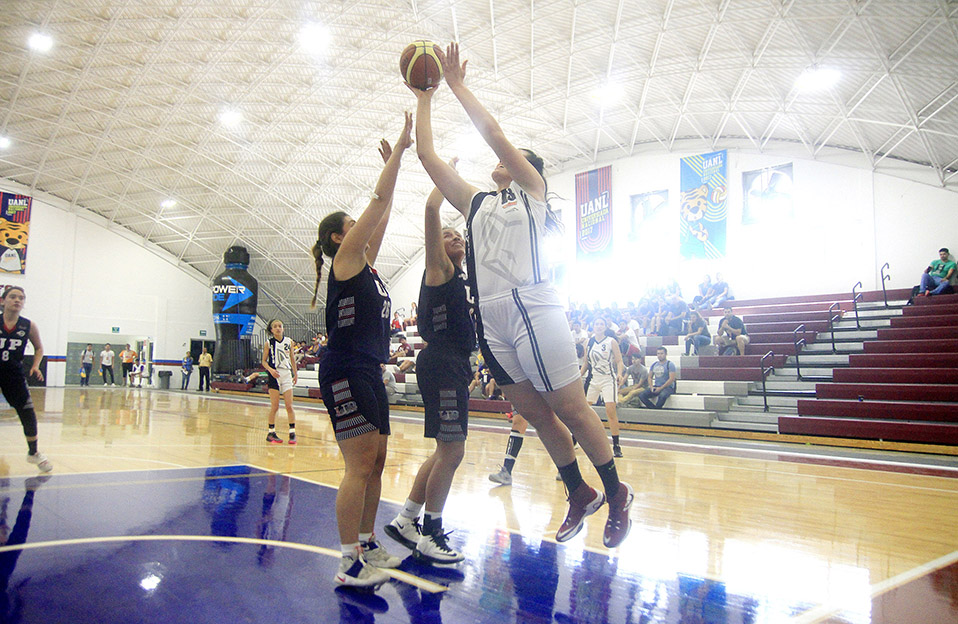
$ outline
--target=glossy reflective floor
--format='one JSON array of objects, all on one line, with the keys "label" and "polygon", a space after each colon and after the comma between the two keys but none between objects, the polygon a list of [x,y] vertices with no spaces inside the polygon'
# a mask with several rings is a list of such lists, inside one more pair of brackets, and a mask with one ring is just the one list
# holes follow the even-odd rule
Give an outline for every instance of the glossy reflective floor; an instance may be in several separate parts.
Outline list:
[{"label": "glossy reflective floor", "polygon": [[[55,463],[54,473],[40,478],[24,459],[26,447],[14,411],[2,411],[0,457],[0,616],[2,622],[330,622],[490,623],[505,622],[765,623],[769,622],[928,623],[958,622],[958,468],[949,459],[750,444],[746,450],[704,440],[628,439],[618,473],[636,489],[632,534],[619,550],[609,551],[600,545],[605,509],[587,521],[587,530],[565,545],[552,538],[565,512],[565,493],[541,444],[531,435],[521,451],[512,487],[493,487],[486,477],[501,461],[508,427],[498,421],[476,421],[444,518],[453,542],[468,559],[455,568],[427,568],[408,561],[376,595],[332,590],[339,549],[333,509],[342,464],[320,405],[297,403],[298,447],[265,444],[266,404],[254,399],[157,391],[90,388],[35,390],[42,449]],[[418,413],[395,412],[378,526],[394,517],[421,462],[430,452]],[[600,482],[582,456],[583,473],[594,486]],[[402,547],[383,538],[391,552],[406,555]],[[285,416],[280,411],[278,431],[285,437]]]}]

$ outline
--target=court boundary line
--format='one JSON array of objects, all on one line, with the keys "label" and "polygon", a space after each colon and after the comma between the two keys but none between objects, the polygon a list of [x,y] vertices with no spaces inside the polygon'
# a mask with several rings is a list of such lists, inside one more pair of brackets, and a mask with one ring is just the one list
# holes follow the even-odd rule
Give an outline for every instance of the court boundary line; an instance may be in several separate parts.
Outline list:
[{"label": "court boundary line", "polygon": [[[318,546],[293,542],[241,537],[193,535],[138,535],[136,536],[117,536],[82,538],[26,543],[0,547],[0,553],[38,549],[51,547],[124,542],[174,541],[205,542],[223,542],[280,547],[333,557],[337,559],[342,558],[342,552]],[[393,578],[431,593],[447,592],[448,587],[427,580],[400,570],[381,568],[377,568]]]},{"label": "court boundary line", "polygon": [[[936,559],[874,584],[870,588],[870,601],[892,590],[924,577],[938,570],[958,562],[958,550],[957,550]],[[815,624],[831,616],[841,613],[847,609],[833,601],[809,610],[790,620],[790,624]]]}]

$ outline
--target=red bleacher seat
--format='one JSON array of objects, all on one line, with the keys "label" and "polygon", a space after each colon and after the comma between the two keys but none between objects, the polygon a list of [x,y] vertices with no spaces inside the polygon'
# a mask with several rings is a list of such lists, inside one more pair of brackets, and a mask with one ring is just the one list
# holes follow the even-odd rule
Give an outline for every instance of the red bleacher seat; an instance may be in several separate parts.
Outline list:
[{"label": "red bleacher seat", "polygon": [[[822,399],[856,399],[861,396],[868,400],[927,401],[958,402],[958,385],[950,384],[890,384],[880,383],[874,384],[852,383],[821,383],[816,385],[816,397]],[[958,412],[958,405],[952,407]]]},{"label": "red bleacher seat", "polygon": [[876,368],[865,367],[861,368],[838,368],[833,371],[833,381],[841,383],[906,383],[911,384],[934,383],[942,383],[951,384],[958,383],[958,369],[940,368]]}]

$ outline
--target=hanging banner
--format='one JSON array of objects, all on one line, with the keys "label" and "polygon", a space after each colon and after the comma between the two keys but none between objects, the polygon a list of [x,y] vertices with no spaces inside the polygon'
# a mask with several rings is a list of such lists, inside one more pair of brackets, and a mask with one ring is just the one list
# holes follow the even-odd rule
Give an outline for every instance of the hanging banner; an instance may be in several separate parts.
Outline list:
[{"label": "hanging banner", "polygon": [[680,162],[681,194],[680,225],[680,254],[683,259],[698,258],[714,259],[723,257],[726,251],[727,199],[727,151],[723,151],[683,158]]},{"label": "hanging banner", "polygon": [[791,163],[743,173],[743,216],[742,223],[747,225],[769,223],[773,224],[790,221],[793,216],[793,167]]},{"label": "hanging banner", "polygon": [[582,260],[594,259],[611,255],[612,249],[611,169],[611,165],[602,168],[575,175],[577,218],[577,259]]},{"label": "hanging banner", "polygon": [[25,272],[31,213],[32,198],[28,196],[8,193],[0,193],[0,272],[7,273],[24,274]]}]

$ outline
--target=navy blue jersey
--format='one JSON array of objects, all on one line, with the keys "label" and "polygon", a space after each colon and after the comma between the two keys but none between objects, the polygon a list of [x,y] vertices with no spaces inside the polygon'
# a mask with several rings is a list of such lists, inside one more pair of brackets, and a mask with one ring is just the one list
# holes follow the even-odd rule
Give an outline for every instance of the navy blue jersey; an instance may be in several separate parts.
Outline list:
[{"label": "navy blue jersey", "polygon": [[351,364],[370,364],[377,365],[388,360],[390,335],[389,326],[391,303],[387,290],[375,271],[367,264],[358,274],[346,281],[337,281],[330,266],[326,303],[326,326],[328,334],[328,352],[324,357]]},{"label": "navy blue jersey", "polygon": [[31,323],[27,318],[19,317],[18,321],[12,329],[8,328],[1,320],[2,329],[0,329],[0,367],[15,367],[19,368],[23,359],[26,345],[29,338]]},{"label": "navy blue jersey", "polygon": [[426,286],[424,273],[418,302],[418,330],[430,348],[434,346],[468,355],[474,350],[476,342],[474,324],[471,312],[472,305],[468,297],[465,273],[457,266],[454,275],[450,280],[439,286]]}]

